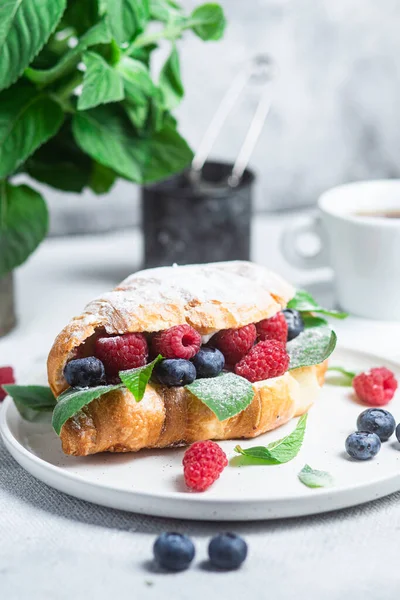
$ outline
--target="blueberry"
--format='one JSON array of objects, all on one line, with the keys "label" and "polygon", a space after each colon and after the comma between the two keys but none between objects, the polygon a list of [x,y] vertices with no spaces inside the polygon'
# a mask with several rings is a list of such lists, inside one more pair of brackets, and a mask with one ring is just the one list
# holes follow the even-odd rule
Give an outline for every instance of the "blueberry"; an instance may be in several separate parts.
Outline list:
[{"label": "blueberry", "polygon": [[177,386],[183,386],[192,383],[196,378],[196,368],[190,361],[182,359],[166,359],[158,363],[155,369],[155,375],[160,383],[170,387]]},{"label": "blueberry", "polygon": [[288,326],[288,333],[287,342],[297,337],[304,329],[304,322],[301,315],[299,311],[292,309],[283,309],[283,313]]},{"label": "blueberry", "polygon": [[197,378],[206,378],[215,377],[221,373],[225,365],[225,359],[222,353],[216,348],[202,347],[192,360],[192,362],[196,368]]},{"label": "blueberry", "polygon": [[209,558],[212,565],[220,569],[229,570],[237,569],[242,564],[246,558],[248,549],[247,544],[244,539],[237,535],[232,533],[224,533],[216,536],[211,539],[208,549]]},{"label": "blueberry", "polygon": [[379,451],[381,447],[381,443],[380,439],[376,433],[372,433],[365,431],[358,431],[349,435],[346,440],[345,445],[347,453],[353,458],[357,460],[367,460],[373,458]]},{"label": "blueberry", "polygon": [[394,431],[396,426],[395,421],[391,413],[381,408],[371,408],[362,412],[357,419],[357,430],[364,431],[377,434],[381,441],[386,441],[390,438]]},{"label": "blueberry", "polygon": [[400,443],[400,423],[399,423],[396,428],[395,433],[397,439]]},{"label": "blueberry", "polygon": [[98,359],[94,357],[88,357],[84,358],[76,359],[67,363],[64,369],[64,376],[68,384],[73,387],[92,387],[106,383],[105,382],[105,371],[103,363]]},{"label": "blueberry", "polygon": [[154,544],[153,549],[155,559],[160,566],[166,569],[176,571],[181,571],[187,569],[195,556],[195,548],[193,543],[189,537],[178,533],[162,533],[156,540]]}]

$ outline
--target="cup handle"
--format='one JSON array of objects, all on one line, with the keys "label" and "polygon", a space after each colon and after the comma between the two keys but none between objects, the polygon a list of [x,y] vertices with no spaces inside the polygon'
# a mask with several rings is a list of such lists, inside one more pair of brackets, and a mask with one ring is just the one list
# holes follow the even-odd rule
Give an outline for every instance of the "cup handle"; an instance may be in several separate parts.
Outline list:
[{"label": "cup handle", "polygon": [[[286,260],[292,265],[301,269],[311,269],[325,267],[329,265],[329,259],[326,236],[325,236],[320,218],[316,217],[310,217],[300,222],[294,223],[286,228],[283,232],[280,242],[281,250]],[[301,252],[298,242],[300,237],[310,233],[316,235],[320,240],[320,248],[314,255],[308,255]]]}]

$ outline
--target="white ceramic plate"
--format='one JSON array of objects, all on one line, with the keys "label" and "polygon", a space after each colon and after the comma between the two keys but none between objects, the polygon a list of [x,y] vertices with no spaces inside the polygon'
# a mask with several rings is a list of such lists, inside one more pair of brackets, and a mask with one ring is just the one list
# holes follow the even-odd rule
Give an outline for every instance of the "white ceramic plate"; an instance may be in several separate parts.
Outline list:
[{"label": "white ceramic plate", "polygon": [[[49,423],[30,423],[21,419],[9,397],[5,402],[0,421],[0,430],[8,450],[23,467],[38,479],[63,492],[88,501],[118,509],[165,517],[207,520],[246,520],[294,517],[339,509],[369,501],[400,490],[400,445],[394,436],[382,446],[380,453],[374,460],[363,462],[351,461],[344,451],[344,441],[348,434],[355,430],[357,416],[364,408],[353,399],[351,388],[325,385],[318,401],[310,411],[304,443],[299,455],[291,462],[277,466],[257,465],[239,466],[240,458],[233,460],[216,483],[204,493],[189,493],[183,483],[181,462],[184,449],[145,451],[136,454],[104,454],[82,458],[67,457],[62,453],[59,440]],[[342,365],[351,371],[384,365],[390,367],[400,379],[400,365],[375,356],[356,351],[342,349],[335,352],[330,364]],[[309,489],[299,482],[297,474],[306,463],[316,469],[329,471],[335,479],[335,487],[327,489]],[[254,440],[241,441],[243,447],[266,444],[289,433],[296,426],[293,421],[278,429]],[[400,419],[400,392],[388,406],[396,419]],[[235,456],[233,449],[237,441],[220,443],[230,459]]]}]

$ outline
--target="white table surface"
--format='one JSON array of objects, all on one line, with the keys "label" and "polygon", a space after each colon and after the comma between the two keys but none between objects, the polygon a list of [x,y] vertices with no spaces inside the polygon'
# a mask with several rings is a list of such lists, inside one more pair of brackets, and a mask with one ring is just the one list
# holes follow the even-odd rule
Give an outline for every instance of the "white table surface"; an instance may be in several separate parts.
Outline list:
[{"label": "white table surface", "polygon": [[[218,524],[165,520],[110,510],[69,497],[47,487],[22,470],[8,454],[0,441],[0,597],[9,600],[107,599],[111,597],[121,600],[171,597],[175,600],[208,598],[253,599],[339,599],[386,600],[395,596],[398,588],[398,543],[400,527],[400,493],[369,504],[335,513],[285,521],[222,525],[223,530],[230,529],[245,536],[249,544],[249,558],[241,571],[223,574],[208,571],[204,561],[209,537],[221,529]],[[27,374],[33,370],[42,370],[48,350],[55,336],[71,316],[80,312],[85,303],[117,283],[139,265],[141,252],[140,235],[136,230],[93,237],[48,240],[17,274],[17,287],[19,322],[14,332],[0,340],[0,365],[13,365],[20,383],[26,383]],[[277,270],[297,283],[306,284],[323,300],[333,302],[328,270],[304,274],[291,269],[279,255],[278,242],[281,228],[290,217],[265,216],[257,219],[254,225],[253,259]],[[371,322],[352,317],[336,326],[341,343],[400,359],[400,324]],[[176,530],[193,536],[197,549],[195,564],[189,571],[175,575],[167,575],[156,572],[150,562],[152,545],[156,535],[165,530]]]}]

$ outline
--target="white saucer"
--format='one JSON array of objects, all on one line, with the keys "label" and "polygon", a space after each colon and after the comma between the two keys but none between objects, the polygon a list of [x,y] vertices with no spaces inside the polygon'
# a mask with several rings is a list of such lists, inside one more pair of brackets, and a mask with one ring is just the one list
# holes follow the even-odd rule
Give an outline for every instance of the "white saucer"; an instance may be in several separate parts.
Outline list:
[{"label": "white saucer", "polygon": [[[374,460],[363,462],[351,461],[344,452],[344,443],[348,434],[355,430],[357,417],[364,407],[355,402],[350,388],[325,385],[316,404],[310,411],[304,443],[299,455],[292,461],[283,465],[273,466],[260,465],[238,466],[240,459],[236,458],[225,470],[218,481],[205,493],[189,493],[183,483],[181,462],[184,449],[175,449],[115,455],[105,454],[82,458],[67,457],[62,453],[59,440],[49,423],[30,423],[21,419],[10,398],[6,399],[0,417],[0,430],[7,448],[17,461],[30,473],[50,486],[76,497],[113,508],[157,516],[205,520],[249,520],[294,517],[344,508],[372,500],[400,490],[400,445],[394,436],[382,445],[382,449]],[[375,366],[388,366],[400,379],[400,364],[390,362],[377,356],[357,351],[340,349],[335,352],[330,364],[343,366],[349,370],[365,369]],[[316,469],[329,471],[335,479],[335,487],[327,489],[309,489],[299,482],[297,474],[306,463]],[[241,441],[242,448],[266,444],[289,433],[295,426],[295,420],[277,430],[253,440]],[[400,419],[400,393],[398,393],[388,407],[396,419]],[[237,441],[220,443],[231,460],[235,455],[233,449]]]}]

